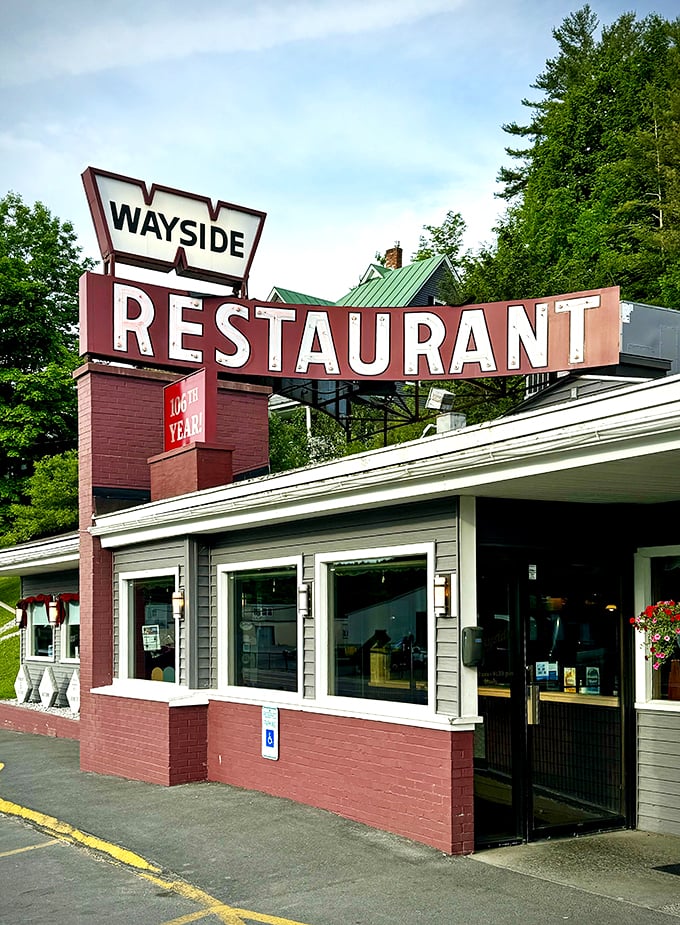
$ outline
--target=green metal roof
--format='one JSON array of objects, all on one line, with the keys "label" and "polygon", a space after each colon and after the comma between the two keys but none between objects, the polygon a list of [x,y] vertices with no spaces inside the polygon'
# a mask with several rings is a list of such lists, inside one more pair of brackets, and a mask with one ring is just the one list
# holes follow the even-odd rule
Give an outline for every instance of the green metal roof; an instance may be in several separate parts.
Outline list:
[{"label": "green metal roof", "polygon": [[333,301],[276,286],[273,288],[272,292],[277,294],[284,303],[291,304],[333,305],[335,304]]},{"label": "green metal roof", "polygon": [[356,286],[334,304],[353,307],[396,307],[407,306],[432,275],[442,264],[447,259],[439,254],[430,258],[412,263],[399,269],[389,270],[383,278],[377,278]]}]

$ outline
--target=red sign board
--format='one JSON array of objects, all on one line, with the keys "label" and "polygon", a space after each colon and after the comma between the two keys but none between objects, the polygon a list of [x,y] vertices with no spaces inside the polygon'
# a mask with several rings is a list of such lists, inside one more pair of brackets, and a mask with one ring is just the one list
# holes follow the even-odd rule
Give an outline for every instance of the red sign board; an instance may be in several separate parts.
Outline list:
[{"label": "red sign board", "polygon": [[206,389],[206,370],[200,371],[164,387],[164,451],[168,451],[189,445],[190,443],[211,441],[214,435],[215,416],[214,399],[214,388]]},{"label": "red sign board", "polygon": [[448,380],[580,369],[617,364],[620,350],[620,312],[618,287],[541,298],[456,307],[442,306],[367,308],[270,303],[222,296],[200,297],[184,291],[88,273],[81,278],[81,353],[105,359],[189,371],[201,368],[234,376],[346,380]]}]

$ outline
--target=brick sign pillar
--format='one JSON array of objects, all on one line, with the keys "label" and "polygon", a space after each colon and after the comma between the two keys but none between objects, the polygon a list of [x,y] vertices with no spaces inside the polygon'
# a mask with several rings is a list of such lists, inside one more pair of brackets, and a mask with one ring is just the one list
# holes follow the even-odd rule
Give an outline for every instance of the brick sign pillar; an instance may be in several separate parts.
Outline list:
[{"label": "brick sign pillar", "polygon": [[[79,403],[80,599],[81,622],[81,769],[169,784],[192,779],[197,771],[183,766],[189,744],[195,753],[205,750],[206,708],[168,710],[167,704],[91,694],[91,689],[110,685],[114,679],[113,555],[89,532],[94,516],[116,508],[130,507],[151,498],[151,478],[148,460],[164,453],[163,389],[178,378],[172,373],[88,363],[75,372]],[[223,448],[228,441],[233,450],[222,450],[230,459],[235,474],[264,468],[268,462],[268,388],[237,383],[220,383],[218,390],[215,437]],[[135,764],[133,741],[136,727],[144,762]],[[149,750],[148,728],[157,729],[159,738]],[[197,729],[203,729],[202,741],[192,741]]]}]

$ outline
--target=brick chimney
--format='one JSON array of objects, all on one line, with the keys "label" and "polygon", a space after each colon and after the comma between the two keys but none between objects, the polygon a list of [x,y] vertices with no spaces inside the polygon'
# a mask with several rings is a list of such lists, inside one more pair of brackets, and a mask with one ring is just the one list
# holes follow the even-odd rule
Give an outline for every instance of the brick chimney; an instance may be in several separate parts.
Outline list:
[{"label": "brick chimney", "polygon": [[395,242],[395,246],[387,250],[385,254],[385,266],[390,269],[398,269],[402,268],[403,251],[398,242]]}]

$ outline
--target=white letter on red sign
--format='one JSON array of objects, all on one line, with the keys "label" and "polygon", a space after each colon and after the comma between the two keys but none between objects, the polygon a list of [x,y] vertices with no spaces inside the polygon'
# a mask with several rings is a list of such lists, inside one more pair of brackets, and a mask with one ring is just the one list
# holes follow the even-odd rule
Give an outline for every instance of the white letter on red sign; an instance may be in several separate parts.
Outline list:
[{"label": "white letter on red sign", "polygon": [[[128,353],[128,333],[134,334],[140,354],[150,356],[154,355],[152,344],[148,329],[155,317],[155,311],[153,303],[147,293],[136,287],[125,284],[114,283],[113,292],[113,349],[124,353]],[[130,300],[136,302],[139,309],[139,316],[131,320],[128,315],[128,304]]]},{"label": "white letter on red sign", "polygon": [[[449,372],[452,374],[461,372],[464,364],[469,363],[479,363],[482,372],[497,370],[483,309],[464,310],[461,314],[459,327]],[[474,342],[474,349],[469,349],[471,335]]]},{"label": "white letter on red sign", "polygon": [[245,365],[250,357],[250,343],[243,333],[231,325],[230,318],[235,315],[249,320],[249,311],[247,306],[228,303],[223,303],[217,309],[215,322],[218,330],[234,344],[236,351],[231,354],[226,354],[216,349],[215,354],[216,362],[224,366],[232,368],[239,368]]},{"label": "white letter on red sign", "polygon": [[600,307],[600,295],[583,297],[555,302],[555,313],[569,312],[570,318],[569,363],[583,363],[585,358],[585,310]]},{"label": "white letter on red sign", "polygon": [[349,355],[348,360],[351,369],[358,374],[378,376],[385,372],[390,362],[390,315],[385,313],[377,313],[375,320],[375,359],[369,363],[364,362],[361,357],[362,315],[357,312],[350,312],[349,317]]},{"label": "white letter on red sign", "polygon": [[294,309],[274,308],[267,306],[255,306],[255,317],[269,320],[268,355],[268,369],[272,372],[280,372],[282,368],[282,326],[284,321],[296,321],[296,313]]},{"label": "white letter on red sign", "polygon": [[201,363],[203,359],[203,354],[201,350],[192,350],[184,348],[182,339],[184,334],[193,334],[202,337],[203,331],[203,325],[198,322],[191,322],[184,319],[182,313],[184,308],[196,310],[202,310],[202,300],[186,296],[171,294],[169,301],[168,346],[168,358]]},{"label": "white letter on red sign", "polygon": [[[323,364],[327,375],[339,374],[339,367],[328,316],[327,312],[311,311],[307,314],[296,365],[296,372],[306,373],[310,364]],[[319,347],[318,351],[313,350],[315,338],[318,338]]]},{"label": "white letter on red sign", "polygon": [[508,324],[507,338],[508,350],[507,365],[508,369],[520,369],[520,344],[524,346],[530,365],[535,369],[547,367],[548,355],[548,303],[537,303],[536,308],[536,328],[535,333],[532,328],[524,306],[520,304],[508,306],[507,320]]},{"label": "white letter on red sign", "polygon": [[[406,312],[404,316],[404,375],[417,375],[419,371],[419,356],[426,356],[430,374],[444,374],[444,369],[439,350],[444,340],[446,332],[445,325],[438,315],[428,312]],[[429,328],[431,336],[423,342],[419,342],[419,330],[422,325]]]}]

